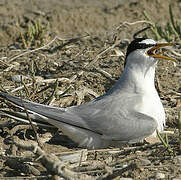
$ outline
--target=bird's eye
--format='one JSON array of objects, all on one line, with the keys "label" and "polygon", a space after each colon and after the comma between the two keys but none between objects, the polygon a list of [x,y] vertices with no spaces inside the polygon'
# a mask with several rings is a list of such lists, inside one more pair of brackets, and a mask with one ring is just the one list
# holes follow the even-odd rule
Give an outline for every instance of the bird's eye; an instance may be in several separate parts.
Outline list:
[{"label": "bird's eye", "polygon": [[142,49],[143,48],[143,44],[138,44],[138,49]]},{"label": "bird's eye", "polygon": [[144,49],[154,46],[153,44],[139,44],[137,45],[138,49]]},{"label": "bird's eye", "polygon": [[148,46],[145,44],[138,44],[138,49],[146,49]]},{"label": "bird's eye", "polygon": [[155,54],[158,54],[159,52],[159,50],[157,48],[155,51]]}]

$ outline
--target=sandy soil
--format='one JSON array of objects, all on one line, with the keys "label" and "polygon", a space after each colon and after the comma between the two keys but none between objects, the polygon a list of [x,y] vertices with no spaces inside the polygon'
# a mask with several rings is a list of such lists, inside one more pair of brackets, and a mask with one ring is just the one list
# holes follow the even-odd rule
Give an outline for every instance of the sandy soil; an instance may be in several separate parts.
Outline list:
[{"label": "sandy soil", "polygon": [[[147,20],[144,15],[145,12],[149,15],[153,23],[157,23],[164,27],[170,20],[168,4],[172,4],[174,15],[180,24],[181,14],[181,1],[177,0],[129,0],[131,1],[119,0],[115,1],[109,0],[75,0],[54,0],[50,1],[46,0],[0,0],[0,78],[1,88],[5,89],[10,92],[22,85],[11,80],[13,77],[17,81],[17,75],[24,75],[27,88],[30,96],[28,98],[34,101],[56,105],[64,107],[84,103],[104,93],[113,86],[123,70],[124,57],[117,57],[118,46],[108,50],[108,48],[115,44],[119,44],[119,52],[125,53],[126,46],[132,39],[134,33],[148,24],[141,22]],[[103,175],[108,179],[130,178],[135,179],[181,179],[181,154],[179,150],[177,122],[179,113],[181,109],[180,97],[181,89],[181,84],[180,67],[176,67],[171,63],[160,61],[156,72],[159,92],[166,111],[167,123],[166,130],[171,132],[168,136],[169,148],[164,147],[163,143],[149,144],[138,144],[131,146],[127,146],[122,149],[117,149],[94,151],[86,151],[88,158],[81,161],[78,158],[77,163],[65,163],[65,166],[74,172],[78,172],[82,179],[95,178],[99,177],[104,179]],[[23,140],[29,143],[36,140],[30,126],[20,124],[12,120],[5,118],[0,118],[0,179],[11,177],[37,179],[57,179],[50,170],[47,170],[34,154],[16,147],[12,142],[12,137],[17,137],[19,142]],[[37,130],[41,142],[44,145],[43,150],[47,153],[54,153],[57,155],[67,152],[74,153],[82,149],[76,147],[70,140],[65,137],[57,130],[51,130],[39,128]],[[38,23],[39,22],[42,34],[37,34],[37,39],[31,39],[30,33],[27,29]],[[39,83],[46,79],[55,79],[57,78],[64,78],[64,80],[60,80],[56,88],[55,99],[45,100],[53,93],[55,86],[55,80],[50,83]],[[33,50],[48,43],[51,44],[39,50],[28,52],[28,50]],[[2,101],[0,106],[7,109],[7,105]],[[152,38],[156,38],[149,30],[148,35]],[[38,82],[28,86],[28,84],[33,82],[33,77]],[[62,91],[66,91],[66,96],[59,96]],[[19,95],[18,90],[12,94]],[[27,97],[24,90],[22,95]],[[142,21],[137,23],[131,23],[138,21]],[[126,22],[131,22],[129,26]],[[50,43],[56,36],[56,39]]]}]

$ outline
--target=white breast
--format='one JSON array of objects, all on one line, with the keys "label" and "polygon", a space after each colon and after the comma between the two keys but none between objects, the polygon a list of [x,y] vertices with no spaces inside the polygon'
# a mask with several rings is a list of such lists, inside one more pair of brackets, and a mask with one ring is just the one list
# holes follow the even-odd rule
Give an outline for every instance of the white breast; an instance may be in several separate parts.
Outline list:
[{"label": "white breast", "polygon": [[[148,94],[149,93],[144,94],[142,98],[141,104],[140,104],[136,106],[136,110],[138,110],[140,112],[152,117],[156,120],[158,125],[157,130],[160,132],[162,132],[164,128],[165,122],[165,112],[162,104],[157,92],[156,93],[156,89],[153,93],[153,91]],[[156,130],[153,134],[153,136],[156,136]]]}]

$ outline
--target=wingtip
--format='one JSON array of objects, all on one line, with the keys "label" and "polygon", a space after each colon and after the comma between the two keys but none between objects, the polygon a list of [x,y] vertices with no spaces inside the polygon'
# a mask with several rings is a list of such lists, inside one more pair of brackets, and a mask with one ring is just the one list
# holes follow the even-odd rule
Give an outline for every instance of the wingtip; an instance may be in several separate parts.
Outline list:
[{"label": "wingtip", "polygon": [[14,100],[18,98],[14,96],[2,91],[0,91],[0,98],[4,99],[11,102],[16,104],[16,101]]},{"label": "wingtip", "polygon": [[5,98],[7,97],[7,93],[6,93],[2,91],[0,91],[0,97]]}]

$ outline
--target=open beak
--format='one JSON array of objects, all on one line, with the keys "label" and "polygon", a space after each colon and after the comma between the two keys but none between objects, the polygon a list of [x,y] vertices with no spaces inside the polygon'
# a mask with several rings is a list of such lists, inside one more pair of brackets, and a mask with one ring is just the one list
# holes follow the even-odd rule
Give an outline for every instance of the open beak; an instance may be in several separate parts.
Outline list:
[{"label": "open beak", "polygon": [[147,55],[155,58],[163,59],[167,60],[176,61],[176,59],[162,55],[157,53],[156,55],[156,50],[158,50],[163,47],[170,46],[174,45],[171,43],[157,43],[156,45],[151,48],[151,49],[147,51]]}]

